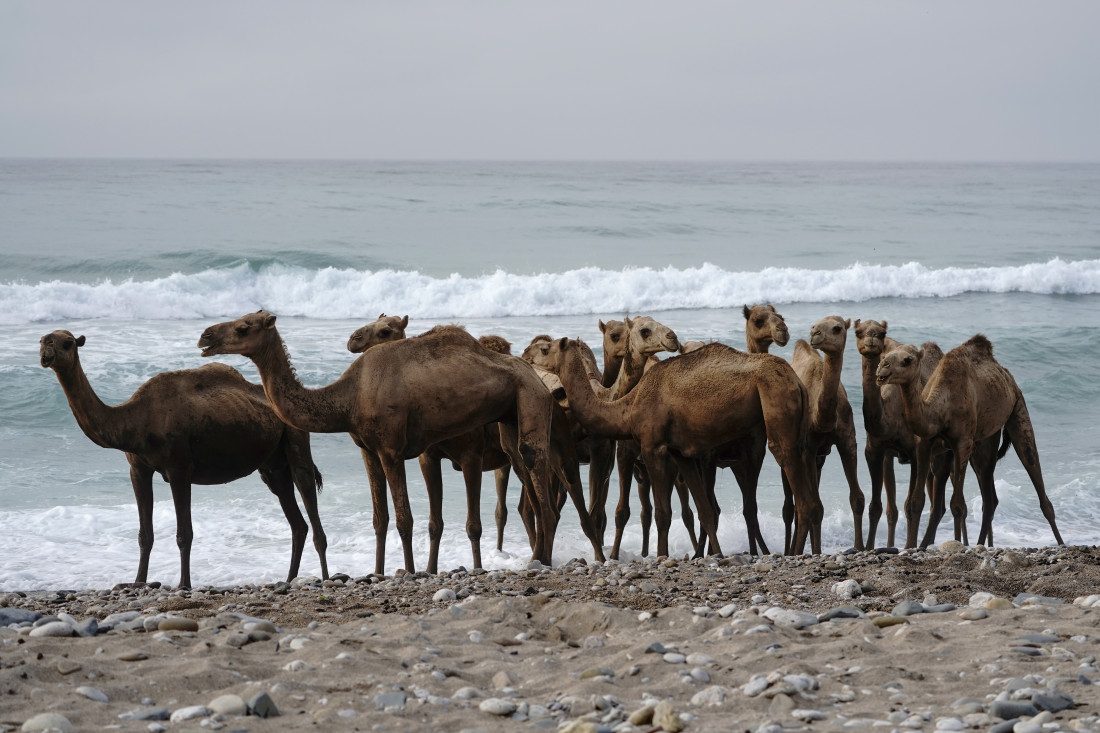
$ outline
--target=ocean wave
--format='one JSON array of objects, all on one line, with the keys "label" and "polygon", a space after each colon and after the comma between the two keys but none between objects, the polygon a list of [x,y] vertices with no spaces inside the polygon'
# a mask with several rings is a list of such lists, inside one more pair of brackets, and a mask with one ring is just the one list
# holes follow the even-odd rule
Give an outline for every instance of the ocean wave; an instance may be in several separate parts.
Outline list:
[{"label": "ocean wave", "polygon": [[0,284],[0,323],[11,324],[94,318],[175,320],[233,316],[263,307],[281,315],[328,319],[360,318],[380,312],[411,313],[423,318],[459,318],[570,315],[740,307],[742,303],[856,302],[879,298],[934,298],[975,292],[1079,295],[1100,293],[1100,259],[1073,261],[1055,260],[1014,266],[931,268],[916,262],[900,265],[854,264],[840,269],[766,268],[757,272],[729,271],[710,264],[692,268],[626,268],[620,271],[586,267],[553,274],[518,274],[502,271],[476,276],[435,277],[415,271],[369,270],[329,267],[315,269],[283,264],[253,265],[249,263],[151,279],[78,283],[57,280],[36,283],[14,282]]}]

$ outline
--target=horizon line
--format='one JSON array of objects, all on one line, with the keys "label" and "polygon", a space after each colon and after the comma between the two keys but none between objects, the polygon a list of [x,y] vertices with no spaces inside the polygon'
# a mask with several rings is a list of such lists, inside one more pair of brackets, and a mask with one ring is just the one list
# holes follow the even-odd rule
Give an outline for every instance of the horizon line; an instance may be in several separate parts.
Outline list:
[{"label": "horizon line", "polygon": [[93,161],[248,162],[422,163],[521,163],[526,164],[575,163],[632,163],[677,164],[695,163],[758,164],[935,164],[943,165],[964,164],[1004,165],[1019,164],[1053,165],[1092,164],[1100,163],[1100,159],[1076,158],[972,158],[765,158],[627,158],[623,157],[605,158],[559,158],[423,157],[327,157],[297,156],[278,157],[256,156],[160,156],[98,155],[82,156],[0,155],[0,161]]}]

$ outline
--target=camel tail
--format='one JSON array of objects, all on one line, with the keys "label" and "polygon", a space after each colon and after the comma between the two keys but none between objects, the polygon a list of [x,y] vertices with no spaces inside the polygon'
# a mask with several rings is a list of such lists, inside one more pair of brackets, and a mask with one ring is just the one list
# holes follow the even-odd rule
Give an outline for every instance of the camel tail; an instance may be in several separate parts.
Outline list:
[{"label": "camel tail", "polygon": [[319,469],[315,463],[312,467],[313,471],[316,485],[317,492],[320,493],[323,489],[323,477]]},{"label": "camel tail", "polygon": [[1010,433],[1007,430],[1002,433],[1002,442],[997,454],[998,460],[1005,457],[1012,444]]}]

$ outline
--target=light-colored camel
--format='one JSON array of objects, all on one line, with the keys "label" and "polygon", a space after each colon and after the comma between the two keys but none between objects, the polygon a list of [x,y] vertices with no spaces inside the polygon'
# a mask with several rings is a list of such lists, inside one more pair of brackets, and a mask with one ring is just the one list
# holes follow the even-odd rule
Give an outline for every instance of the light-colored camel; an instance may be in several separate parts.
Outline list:
[{"label": "light-colored camel", "polygon": [[[429,446],[494,422],[504,422],[514,437],[501,443],[514,464],[528,468],[536,497],[537,549],[533,556],[549,566],[558,517],[550,491],[550,432],[554,401],[532,369],[522,361],[487,350],[461,327],[438,327],[420,336],[379,345],[361,354],[335,383],[316,389],[306,389],[296,376],[272,313],[261,311],[207,328],[198,342],[204,356],[232,352],[250,358],[258,367],[268,398],[283,421],[310,432],[349,432],[362,451],[371,485],[376,537],[376,573],[383,573],[388,514],[383,487],[389,486],[403,548],[405,571],[415,570],[412,549],[412,515],[409,506],[404,461],[422,454]],[[592,540],[596,558],[603,558],[583,505],[579,511],[583,530]]]},{"label": "light-colored camel", "polygon": [[711,344],[692,353],[663,361],[644,373],[637,386],[624,397],[609,403],[600,399],[592,389],[575,342],[564,339],[558,344],[562,362],[559,371],[574,413],[589,432],[622,440],[637,439],[654,490],[659,555],[667,555],[672,485],[677,469],[687,481],[714,552],[721,553],[716,533],[716,518],[707,499],[703,464],[717,448],[737,441],[765,426],[769,447],[789,478],[797,499],[796,508],[799,519],[794,546],[801,553],[809,536],[813,552],[820,552],[820,530],[823,511],[815,490],[812,470],[805,454],[808,424],[806,391],[791,367],[783,359],[765,354],[747,354],[720,344]]},{"label": "light-colored camel", "polygon": [[177,522],[176,538],[181,562],[180,587],[190,588],[190,551],[192,543],[191,485],[224,484],[257,472],[278,500],[292,531],[292,550],[288,581],[297,575],[308,529],[293,494],[297,484],[312,527],[323,578],[328,578],[326,555],[327,541],[317,510],[317,493],[321,487],[321,476],[311,458],[309,434],[285,425],[272,409],[259,386],[248,382],[233,367],[212,363],[199,368],[157,374],[142,385],[127,402],[117,406],[106,406],[93,391],[79,361],[78,351],[86,339],[60,329],[40,338],[40,365],[54,370],[80,428],[96,445],[123,451],[130,465],[130,477],[138,509],[140,558],[135,583],[147,583],[148,565],[153,542],[153,476],[158,473],[170,484]]},{"label": "light-colored camel", "polygon": [[[858,459],[853,411],[849,402],[841,377],[847,333],[852,321],[836,316],[829,316],[816,321],[810,329],[810,341],[798,340],[795,345],[792,358],[792,366],[809,393],[810,421],[810,447],[816,456],[817,464],[816,481],[820,482],[820,471],[833,446],[837,448],[849,487],[849,499],[853,517],[854,548],[859,550],[863,549],[862,519],[865,500],[858,483]],[[783,514],[786,526],[786,542],[789,548],[793,510],[790,492],[785,489]]]},{"label": "light-colored camel", "polygon": [[[470,542],[474,569],[482,567],[480,544],[482,529],[480,508],[481,474],[486,471],[494,471],[497,491],[498,550],[503,546],[501,511],[506,512],[506,495],[510,469],[509,458],[501,447],[500,433],[497,424],[493,423],[432,445],[418,457],[429,499],[429,558],[426,572],[433,573],[438,572],[438,556],[443,527],[442,504],[442,459],[450,460],[455,469],[462,472],[466,488],[467,508],[466,531]],[[374,321],[356,330],[348,341],[348,350],[354,353],[361,353],[382,343],[404,339],[409,317],[388,317],[383,313]],[[499,353],[510,354],[510,343],[501,337],[489,335],[477,339],[481,345]]]},{"label": "light-colored camel", "polygon": [[743,306],[743,315],[745,319],[746,342],[748,353],[768,353],[770,345],[774,343],[781,347],[786,346],[789,340],[789,331],[784,319],[776,310],[774,306],[767,304]]},{"label": "light-colored camel", "polygon": [[[910,345],[894,349],[881,358],[876,377],[879,384],[894,384],[901,388],[906,417],[912,431],[921,438],[917,448],[918,487],[906,498],[907,546],[915,546],[924,498],[923,487],[930,470],[932,454],[941,446],[952,452],[951,479],[955,495],[961,496],[966,466],[977,451],[985,460],[975,467],[983,500],[983,517],[978,542],[992,544],[992,520],[997,500],[992,488],[998,438],[1003,429],[1033,482],[1042,511],[1058,543],[1063,544],[1056,525],[1054,511],[1045,490],[1033,428],[1023,395],[1010,372],[996,361],[990,341],[980,334],[946,353],[921,390],[920,385],[922,353]],[[941,493],[936,499],[922,546],[934,543],[936,528],[945,511]]]}]

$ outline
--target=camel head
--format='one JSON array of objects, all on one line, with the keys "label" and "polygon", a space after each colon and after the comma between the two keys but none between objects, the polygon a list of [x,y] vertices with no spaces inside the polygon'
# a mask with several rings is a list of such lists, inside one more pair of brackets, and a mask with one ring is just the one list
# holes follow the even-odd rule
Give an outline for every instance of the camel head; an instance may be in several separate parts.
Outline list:
[{"label": "camel head", "polygon": [[810,327],[810,343],[812,347],[826,353],[836,354],[843,353],[846,343],[847,332],[851,324],[850,319],[844,319],[838,316],[828,316],[819,320]]},{"label": "camel head", "polygon": [[691,340],[693,341],[681,342],[679,353],[682,355],[687,354],[700,349],[707,345],[706,342],[698,340]]},{"label": "camel head", "polygon": [[862,356],[870,358],[883,355],[888,325],[887,321],[880,322],[873,320],[862,321],[856,318],[855,325],[855,332],[857,339],[857,349]]},{"label": "camel head", "polygon": [[251,357],[265,344],[274,332],[276,316],[264,310],[260,310],[235,320],[212,325],[204,331],[197,344],[202,350],[201,355],[205,357],[221,354],[238,354]]},{"label": "camel head", "polygon": [[376,320],[363,326],[355,331],[348,340],[347,349],[353,353],[361,353],[378,344],[390,341],[401,340],[405,338],[405,329],[408,324],[408,317],[387,316],[383,312]]},{"label": "camel head", "polygon": [[556,371],[558,365],[557,342],[548,335],[542,333],[532,338],[528,346],[524,348],[521,358],[539,369],[551,371]]},{"label": "camel head", "polygon": [[625,321],[611,320],[605,323],[601,320],[597,322],[603,337],[603,349],[608,358],[620,360],[625,357],[628,331]]},{"label": "camel head", "polygon": [[675,332],[659,322],[647,316],[640,316],[635,318],[626,318],[624,322],[627,329],[627,349],[631,352],[647,357],[664,351],[679,352],[680,343]]},{"label": "camel head", "polygon": [[58,370],[74,363],[77,359],[77,350],[85,344],[85,339],[83,335],[76,337],[68,330],[57,330],[43,336],[40,340],[40,362],[42,367]]},{"label": "camel head", "polygon": [[782,315],[770,304],[765,305],[743,306],[743,312],[746,322],[746,335],[748,340],[764,346],[773,343],[781,347],[786,346],[789,340],[789,330]]},{"label": "camel head", "polygon": [[919,380],[921,371],[921,352],[915,347],[911,345],[903,345],[886,353],[882,358],[876,372],[876,380],[879,385],[891,384],[904,385]]}]

